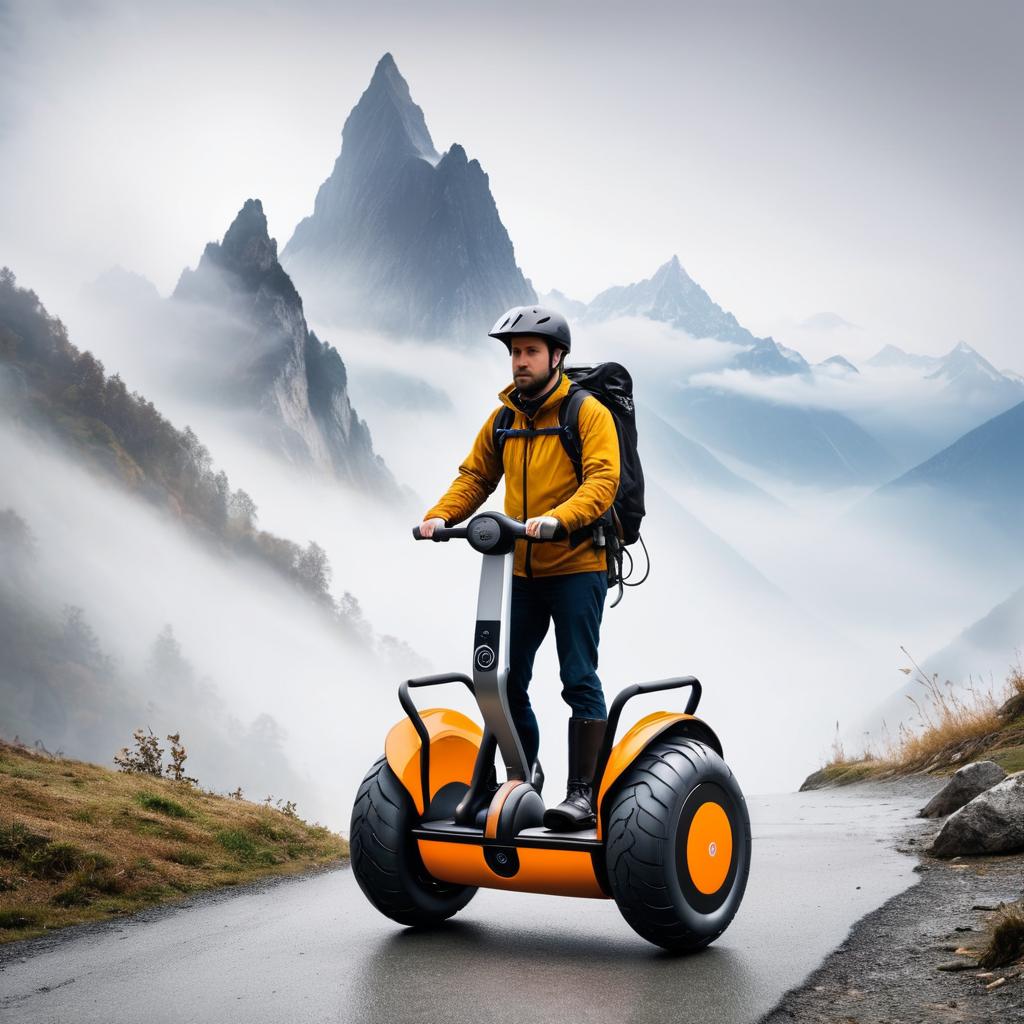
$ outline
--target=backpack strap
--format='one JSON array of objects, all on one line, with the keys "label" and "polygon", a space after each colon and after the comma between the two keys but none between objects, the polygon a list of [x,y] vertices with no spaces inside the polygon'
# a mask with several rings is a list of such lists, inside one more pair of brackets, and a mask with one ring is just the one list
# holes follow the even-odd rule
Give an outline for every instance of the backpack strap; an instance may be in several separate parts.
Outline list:
[{"label": "backpack strap", "polygon": [[[574,382],[559,407],[559,418],[562,445],[574,468],[578,486],[583,484],[582,441],[579,430],[579,414],[581,406],[587,397],[596,397],[589,391]],[[569,535],[569,543],[572,548],[592,538],[595,523],[585,525]],[[600,517],[597,522],[609,527],[611,523],[611,509]]]},{"label": "backpack strap", "polygon": [[[583,481],[582,458],[582,444],[579,431],[579,411],[585,399],[592,393],[573,382],[559,407],[559,426],[535,429],[513,429],[514,412],[504,405],[495,418],[493,428],[495,449],[501,458],[505,441],[509,437],[529,437],[551,434],[558,434],[566,454],[572,463],[579,487]],[[589,524],[570,534],[568,539],[571,547],[575,547],[592,536],[593,524]],[[601,520],[607,519],[607,512]]]},{"label": "backpack strap", "polygon": [[583,483],[582,460],[582,444],[579,432],[579,411],[583,402],[591,393],[573,382],[559,408],[559,421],[563,447],[573,465],[579,486]]},{"label": "backpack strap", "polygon": [[500,459],[502,458],[504,445],[508,431],[509,431],[514,421],[514,414],[512,410],[506,406],[502,406],[495,418],[493,425],[493,435],[494,447]]}]

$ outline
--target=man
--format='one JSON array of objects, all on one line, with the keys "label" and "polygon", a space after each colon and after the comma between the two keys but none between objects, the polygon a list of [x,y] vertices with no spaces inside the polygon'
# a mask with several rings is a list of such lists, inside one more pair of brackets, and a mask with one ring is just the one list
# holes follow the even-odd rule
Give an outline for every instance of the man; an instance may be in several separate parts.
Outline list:
[{"label": "man", "polygon": [[498,320],[489,335],[504,342],[512,358],[513,383],[498,394],[502,404],[487,418],[448,492],[425,514],[420,534],[430,537],[435,527],[456,524],[474,513],[493,491],[504,473],[506,482],[505,513],[525,523],[528,537],[537,537],[542,523],[555,521],[569,538],[535,545],[531,539],[518,542],[514,553],[510,632],[509,706],[529,763],[538,771],[539,729],[528,695],[535,655],[553,620],[564,699],[572,709],[568,730],[569,766],[567,796],[562,804],[545,812],[544,825],[555,830],[579,830],[596,824],[591,786],[608,714],[597,670],[600,623],[608,584],[606,548],[594,546],[589,527],[611,507],[619,484],[619,450],[616,428],[610,412],[593,396],[586,397],[579,409],[579,433],[582,452],[582,483],[557,433],[507,436],[500,453],[495,443],[495,421],[504,406],[514,412],[512,431],[558,428],[558,408],[571,386],[562,364],[572,345],[568,323],[559,313],[539,307],[515,307]]}]

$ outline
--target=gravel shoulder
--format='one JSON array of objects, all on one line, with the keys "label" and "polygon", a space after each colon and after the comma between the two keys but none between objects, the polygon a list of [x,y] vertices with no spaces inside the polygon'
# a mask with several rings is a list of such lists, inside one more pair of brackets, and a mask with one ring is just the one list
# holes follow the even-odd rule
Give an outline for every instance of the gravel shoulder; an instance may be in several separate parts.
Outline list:
[{"label": "gravel shoulder", "polygon": [[[893,839],[896,849],[918,857],[919,882],[856,923],[845,940],[802,985],[788,992],[760,1024],[891,1024],[1003,1022],[1024,1021],[1024,968],[1021,964],[988,972],[980,968],[954,971],[938,969],[942,965],[975,963],[956,949],[983,948],[992,911],[1002,902],[1011,902],[1024,897],[1024,855],[973,857],[942,861],[924,853],[943,822],[913,818]],[[920,777],[882,782],[856,783],[855,788],[904,794],[921,792],[922,804],[946,780]]]}]

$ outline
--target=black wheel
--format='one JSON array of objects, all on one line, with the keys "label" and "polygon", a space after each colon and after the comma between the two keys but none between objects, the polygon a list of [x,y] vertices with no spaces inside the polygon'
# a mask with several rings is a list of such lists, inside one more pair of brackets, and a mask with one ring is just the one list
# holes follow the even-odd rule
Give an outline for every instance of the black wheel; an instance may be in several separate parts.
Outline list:
[{"label": "black wheel", "polygon": [[461,910],[477,892],[475,887],[453,885],[435,880],[426,873],[410,830],[417,814],[412,800],[387,763],[383,756],[373,766],[362,782],[353,807],[350,835],[350,857],[352,869],[359,886],[370,901],[381,913],[403,925],[424,926],[440,923]]},{"label": "black wheel", "polygon": [[725,930],[737,911],[745,889],[750,863],[751,834],[746,803],[734,775],[719,755],[705,743],[681,735],[656,739],[627,769],[610,794],[605,822],[607,874],[614,898],[627,922],[643,938],[673,952],[695,951],[709,944]]}]

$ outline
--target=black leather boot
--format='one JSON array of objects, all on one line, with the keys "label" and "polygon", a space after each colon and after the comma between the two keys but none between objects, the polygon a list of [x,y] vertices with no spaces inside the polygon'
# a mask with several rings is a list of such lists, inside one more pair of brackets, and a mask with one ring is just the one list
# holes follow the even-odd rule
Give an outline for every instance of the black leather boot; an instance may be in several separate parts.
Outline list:
[{"label": "black leather boot", "polygon": [[568,762],[569,768],[567,794],[565,800],[557,807],[549,809],[544,814],[543,823],[546,828],[555,831],[575,831],[595,827],[596,821],[592,784],[598,756],[605,732],[606,720],[570,718],[568,728]]}]

